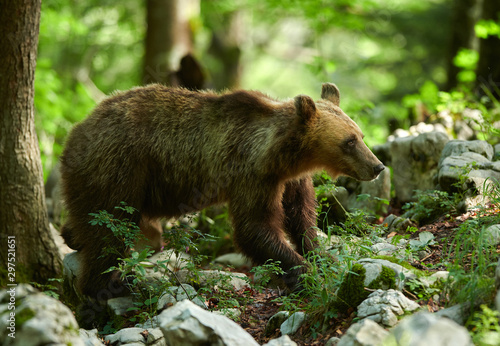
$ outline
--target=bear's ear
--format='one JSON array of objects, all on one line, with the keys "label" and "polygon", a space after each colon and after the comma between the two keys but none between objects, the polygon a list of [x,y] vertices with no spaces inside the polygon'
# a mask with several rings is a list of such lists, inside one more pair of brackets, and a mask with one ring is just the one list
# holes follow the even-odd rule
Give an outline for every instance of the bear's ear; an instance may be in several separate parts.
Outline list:
[{"label": "bear's ear", "polygon": [[304,95],[299,95],[294,98],[297,115],[304,119],[306,121],[308,121],[313,118],[316,114],[316,106],[312,98],[308,96]]},{"label": "bear's ear", "polygon": [[340,100],[340,94],[339,90],[335,84],[331,83],[325,83],[322,85],[322,89],[321,98],[330,101],[336,105],[339,106]]}]

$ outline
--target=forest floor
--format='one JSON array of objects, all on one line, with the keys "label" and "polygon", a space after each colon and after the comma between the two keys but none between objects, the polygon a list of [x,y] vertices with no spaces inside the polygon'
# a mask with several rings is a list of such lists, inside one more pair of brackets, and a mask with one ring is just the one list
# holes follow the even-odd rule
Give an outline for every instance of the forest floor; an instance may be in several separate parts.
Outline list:
[{"label": "forest floor", "polygon": [[[234,293],[239,296],[237,300],[247,302],[237,322],[246,331],[261,345],[281,336],[280,330],[276,329],[266,335],[265,330],[269,319],[278,312],[285,309],[279,298],[284,291],[273,288],[267,288],[260,290],[248,287]],[[443,216],[431,223],[418,228],[418,230],[412,233],[410,239],[418,238],[420,233],[426,231],[434,234],[434,242],[428,246],[428,256],[410,261],[408,263],[417,269],[431,272],[443,270],[447,270],[445,262],[450,263],[453,259],[455,252],[450,250],[450,245],[457,234],[458,227],[467,220],[485,216],[484,212],[479,215],[474,211],[469,211],[465,214],[452,216]],[[311,334],[312,326],[306,323],[290,338],[300,346],[319,345],[325,345],[328,340],[333,337],[341,338],[356,320],[356,312],[353,308],[347,311],[339,313],[329,321],[329,325],[324,333]],[[448,301],[441,296],[438,303],[431,298],[422,300],[407,290],[402,291],[410,299],[415,301],[430,312],[434,312],[446,308]],[[217,310],[218,299],[215,295],[206,299],[209,308]],[[253,274],[248,267],[237,269],[227,269],[232,271],[241,272],[253,279]],[[500,215],[500,208],[489,208],[486,215]],[[470,265],[470,257],[466,256],[461,263],[465,269]],[[303,304],[308,304],[307,298],[304,298]],[[500,253],[500,244],[495,252]],[[135,323],[131,323],[125,327],[132,327]],[[396,234],[390,234],[386,237],[394,236]],[[383,218],[379,220],[380,224]]]},{"label": "forest floor", "polygon": [[[426,231],[430,232],[434,235],[435,244],[429,246],[430,254],[420,260],[415,260],[409,264],[420,270],[435,271],[447,269],[444,264],[445,260],[450,260],[449,245],[455,234],[457,229],[465,220],[478,216],[473,211],[456,217],[444,216],[431,223],[421,227],[410,238],[418,238],[419,233]],[[276,289],[268,289],[261,292],[255,290],[251,292],[252,299],[244,310],[238,322],[245,330],[253,336],[258,343],[262,344],[280,336],[279,328],[269,335],[264,334],[265,327],[269,319],[281,309],[281,304],[275,301],[281,293]],[[310,326],[304,324],[291,338],[299,345],[323,345],[332,337],[342,337],[351,324],[356,316],[355,311],[348,311],[330,320],[330,327],[325,334],[317,334],[313,337],[310,332]],[[446,300],[440,299],[439,304],[430,299],[423,301],[404,289],[403,293],[410,299],[415,301],[430,312],[435,312],[446,307]],[[491,209],[491,213],[499,215],[500,211]],[[249,293],[241,291],[242,296]],[[500,252],[500,245],[496,252]]]}]

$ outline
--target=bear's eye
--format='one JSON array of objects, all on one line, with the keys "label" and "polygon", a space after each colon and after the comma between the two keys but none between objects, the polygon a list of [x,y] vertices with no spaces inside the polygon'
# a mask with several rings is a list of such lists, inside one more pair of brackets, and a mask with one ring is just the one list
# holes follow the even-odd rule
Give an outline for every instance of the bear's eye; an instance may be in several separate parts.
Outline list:
[{"label": "bear's eye", "polygon": [[350,137],[344,142],[346,147],[349,148],[351,148],[355,146],[357,140],[355,136],[351,136],[353,137]]},{"label": "bear's eye", "polygon": [[347,138],[342,142],[342,149],[347,153],[351,153],[356,150],[357,143],[357,139],[355,136],[351,136]]}]

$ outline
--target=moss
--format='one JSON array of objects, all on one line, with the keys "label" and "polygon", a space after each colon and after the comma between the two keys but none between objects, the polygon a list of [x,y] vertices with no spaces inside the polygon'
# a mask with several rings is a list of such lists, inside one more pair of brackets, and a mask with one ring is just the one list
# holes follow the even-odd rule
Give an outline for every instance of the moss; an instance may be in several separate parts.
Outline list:
[{"label": "moss", "polygon": [[35,312],[31,309],[27,308],[23,308],[16,313],[16,321],[15,319],[16,328],[21,328],[25,322],[32,319],[35,315]]},{"label": "moss", "polygon": [[418,277],[425,275],[426,275],[426,272],[418,269],[412,266],[412,265],[405,261],[401,259],[397,258],[393,256],[387,256],[381,255],[379,256],[375,256],[371,258],[376,259],[380,259],[389,261],[389,262],[397,264],[408,270],[409,270],[413,273]]},{"label": "moss", "polygon": [[378,277],[371,283],[370,282],[369,288],[372,289],[384,289],[382,290],[395,289],[396,287],[396,279],[394,270],[384,266],[382,266],[382,270]]},{"label": "moss", "polygon": [[[341,311],[344,311],[350,308],[356,309],[359,304],[368,297],[371,292],[367,290],[365,290],[364,283],[366,275],[366,269],[360,264],[356,262],[340,286],[337,292],[337,299],[334,307]],[[382,270],[378,277],[367,287],[371,289],[381,289],[385,290],[392,289],[396,289],[396,275],[393,269],[388,267],[382,266]]]},{"label": "moss", "polygon": [[0,268],[0,287],[5,287],[9,284],[16,283],[16,284],[23,283],[28,283],[32,281],[33,275],[33,270],[18,262],[16,264],[14,282],[9,280],[14,277],[8,275],[9,273],[7,267],[3,268]]},{"label": "moss", "polygon": [[337,292],[337,299],[335,303],[335,307],[339,310],[344,311],[350,308],[355,308],[368,296],[369,292],[364,289],[364,282],[366,274],[366,270],[361,264],[355,263],[351,270],[347,275],[344,280],[341,284]]}]

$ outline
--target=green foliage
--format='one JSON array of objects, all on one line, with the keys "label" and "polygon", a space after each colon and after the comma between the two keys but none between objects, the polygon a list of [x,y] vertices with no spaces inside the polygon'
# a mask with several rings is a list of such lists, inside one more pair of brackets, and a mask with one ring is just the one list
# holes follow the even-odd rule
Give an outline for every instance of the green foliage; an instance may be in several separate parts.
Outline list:
[{"label": "green foliage", "polygon": [[[135,323],[144,322],[157,313],[158,298],[171,287],[180,284],[175,271],[182,267],[188,272],[188,280],[195,285],[199,285],[201,277],[199,265],[207,256],[198,255],[198,248],[196,242],[200,240],[213,240],[214,236],[205,234],[185,224],[176,224],[163,234],[164,240],[171,250],[167,251],[165,259],[153,263],[148,260],[153,253],[149,246],[141,250],[135,250],[136,242],[144,240],[137,225],[124,215],[134,215],[137,210],[123,202],[116,209],[121,211],[122,218],[116,218],[105,210],[90,214],[94,218],[89,222],[93,225],[105,226],[110,229],[113,236],[121,240],[127,249],[126,253],[119,254],[121,258],[117,266],[110,267],[106,272],[118,271],[122,280],[127,283],[134,298],[134,306],[128,309],[134,314],[127,321]],[[199,292],[211,296],[217,297],[217,309],[238,307],[252,297],[236,295],[233,287],[230,283],[231,277],[227,275],[205,278],[204,284]],[[123,322],[117,321],[112,321],[105,326],[106,332],[112,332]],[[107,247],[105,251],[116,253],[116,249]],[[181,255],[189,252],[191,255],[188,260]],[[151,276],[151,272],[165,274]],[[183,285],[179,286],[184,289]]]},{"label": "green foliage", "polygon": [[36,312],[31,308],[29,307],[25,307],[25,308],[17,312],[16,313],[15,324],[17,329],[21,329],[26,322],[30,320],[34,317],[36,316]]},{"label": "green foliage", "polygon": [[421,280],[417,278],[413,278],[415,279],[410,279],[405,282],[405,286],[407,286],[411,292],[417,296],[420,300],[427,300],[434,296],[432,295],[438,294],[442,291],[443,285],[441,281],[438,281],[435,286],[428,287],[427,285],[423,284]]},{"label": "green foliage", "polygon": [[116,326],[115,328],[115,323],[113,320],[109,320],[103,328],[103,330],[98,333],[102,335],[114,334],[118,332],[119,330]]},{"label": "green foliage", "polygon": [[427,80],[420,88],[418,94],[413,94],[405,95],[402,100],[402,104],[407,108],[414,108],[421,104],[425,104],[429,109],[430,112],[434,112],[439,101],[439,91],[438,87],[433,81]]},{"label": "green foliage", "polygon": [[[224,310],[230,314],[228,309],[237,308],[244,308],[252,298],[252,290],[248,289],[243,292],[236,292],[232,283],[233,275],[229,274],[222,274],[218,275],[213,275],[208,277],[208,278],[200,288],[199,293],[205,296],[209,300],[215,299],[218,303],[214,306],[216,310]],[[233,320],[238,319],[234,316],[231,316]],[[233,277],[241,279],[238,275]],[[245,279],[248,284],[250,279]]]},{"label": "green foliage", "polygon": [[475,32],[477,37],[484,39],[488,38],[490,36],[496,36],[500,38],[500,22],[496,22],[492,20],[481,20],[475,24]]},{"label": "green foliage", "polygon": [[263,288],[266,287],[274,276],[278,276],[284,274],[283,270],[280,266],[281,261],[275,261],[270,259],[266,261],[263,265],[258,266],[254,266],[250,271],[254,273],[254,275],[260,279],[256,288],[262,291]]},{"label": "green foliage", "polygon": [[457,76],[458,81],[465,83],[473,83],[476,79],[476,75],[475,71],[479,60],[479,53],[475,50],[462,48],[455,57],[453,61],[455,65],[461,69]]},{"label": "green foliage", "polygon": [[447,248],[448,264],[448,269],[453,280],[449,282],[446,288],[452,302],[463,302],[492,301],[495,290],[494,278],[496,265],[498,256],[496,253],[496,245],[492,244],[484,229],[491,224],[500,222],[500,215],[492,217],[480,217],[468,220],[461,224]]},{"label": "green foliage", "polygon": [[500,313],[496,310],[489,308],[487,305],[481,304],[481,311],[476,311],[467,322],[467,326],[470,330],[472,337],[473,344],[480,346],[491,346],[500,344],[500,327],[499,323]]},{"label": "green foliage", "polygon": [[337,298],[337,292],[348,269],[346,263],[350,262],[349,256],[340,255],[334,260],[323,248],[307,255],[307,260],[309,267],[309,271],[301,275],[302,290],[276,299],[282,305],[282,309],[290,312],[290,314],[297,311],[305,311],[313,322],[312,329],[312,333],[316,333],[318,330],[324,330],[329,326],[328,322],[339,314],[336,306]]},{"label": "green foliage", "polygon": [[222,207],[211,207],[198,213],[197,219],[197,227],[203,234],[203,236],[196,237],[199,253],[207,256],[207,260],[210,261],[220,254],[225,253],[234,252],[234,245],[232,235],[232,228],[229,219],[229,214],[227,206]]},{"label": "green foliage", "polygon": [[48,0],[42,2],[40,25],[39,44],[35,77],[35,99],[36,125],[41,153],[45,180],[61,154],[64,140],[74,123],[83,119],[91,110],[103,95],[118,89],[126,89],[140,83],[140,64],[143,53],[142,41],[144,33],[143,17],[144,13],[142,3],[136,2],[124,4],[113,1],[76,3],[65,0]]},{"label": "green foliage", "polygon": [[[97,213],[90,213],[88,214],[94,218],[89,223],[94,226],[96,225],[105,226],[113,232],[104,238],[104,240],[109,242],[112,237],[119,239],[124,245],[127,250],[133,249],[137,241],[144,239],[140,229],[137,224],[133,222],[128,218],[116,218],[111,214],[104,210],[102,210]],[[122,201],[120,206],[114,208],[122,211],[123,213],[133,215],[137,210],[131,206],[127,206],[125,202]],[[105,247],[104,253],[115,253],[118,250],[112,247]],[[125,253],[117,253],[119,256],[125,256]]]},{"label": "green foliage", "polygon": [[355,263],[352,268],[342,282],[337,293],[336,307],[343,312],[349,308],[356,308],[370,293],[364,289],[364,284],[366,269],[360,264]]},{"label": "green foliage", "polygon": [[37,131],[39,135],[39,141],[45,180],[46,180],[50,171],[55,164],[56,160],[61,154],[65,137],[75,122],[83,119],[87,113],[88,114],[95,103],[91,98],[86,88],[80,83],[76,82],[73,90],[67,88],[60,74],[52,67],[52,63],[49,59],[40,57],[37,62],[35,85],[35,97],[34,101],[36,114],[35,121]]},{"label": "green foliage", "polygon": [[456,195],[450,196],[447,192],[438,190],[424,191],[417,190],[416,195],[417,201],[408,203],[403,206],[403,210],[407,210],[403,216],[417,222],[421,225],[424,225],[435,220],[440,216],[447,214],[452,214],[457,212],[457,205],[462,199],[457,199]]},{"label": "green foliage", "polygon": [[[30,284],[34,287],[39,289],[48,296],[53,298],[58,299],[60,298],[60,294],[57,292],[59,289],[58,285],[59,286],[62,284],[63,280],[62,278],[49,278],[47,284],[41,284],[34,282],[30,282]],[[50,282],[55,282],[57,286],[50,284]]]}]

